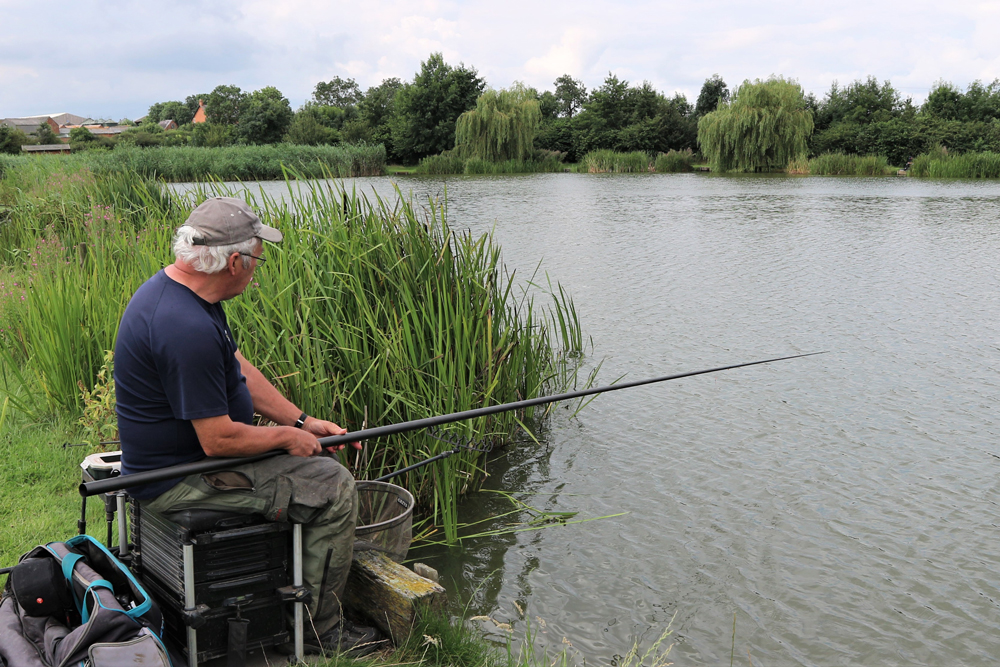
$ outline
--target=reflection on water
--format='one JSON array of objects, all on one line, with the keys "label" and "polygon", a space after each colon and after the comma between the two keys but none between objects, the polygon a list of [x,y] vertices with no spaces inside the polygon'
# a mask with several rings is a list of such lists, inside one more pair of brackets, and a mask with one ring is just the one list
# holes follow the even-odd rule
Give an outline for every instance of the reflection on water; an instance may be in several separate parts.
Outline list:
[{"label": "reflection on water", "polygon": [[[736,614],[735,664],[798,665],[989,664],[998,653],[1000,452],[997,435],[1000,287],[995,266],[1000,256],[1000,183],[897,179],[554,174],[499,178],[401,179],[399,185],[419,200],[447,192],[450,222],[480,234],[494,228],[508,266],[526,278],[543,259],[543,269],[570,289],[603,367],[600,380],[633,379],[815,350],[830,354],[606,394],[572,420],[558,415],[541,447],[523,447],[491,467],[494,488],[529,491],[536,506],[594,517],[626,511],[625,517],[477,541],[432,557],[477,612],[525,627],[513,602],[546,622],[541,639],[556,648],[565,636],[594,664],[624,652],[638,636],[653,640],[676,612],[675,664],[728,664]],[[483,494],[465,502],[466,521],[500,511],[496,498]],[[391,179],[359,179],[351,185],[393,196]],[[284,186],[263,185],[277,195]]]}]

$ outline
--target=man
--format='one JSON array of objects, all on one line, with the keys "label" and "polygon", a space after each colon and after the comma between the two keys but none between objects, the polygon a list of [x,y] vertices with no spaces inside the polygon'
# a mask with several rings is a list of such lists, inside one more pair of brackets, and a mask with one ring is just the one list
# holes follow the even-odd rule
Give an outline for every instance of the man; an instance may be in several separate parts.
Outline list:
[{"label": "man", "polygon": [[[287,454],[223,471],[132,488],[129,493],[153,511],[170,512],[194,507],[263,514],[270,520],[303,523],[304,583],[312,591],[311,622],[306,623],[306,647],[311,653],[323,650],[352,650],[356,655],[373,650],[377,632],[342,620],[340,602],[351,563],[357,509],[353,476],[333,458],[323,457],[318,437],[347,433],[337,424],[308,416],[283,396],[239,351],[220,302],[241,295],[264,260],[263,241],[281,242],[281,232],[264,224],[242,200],[218,197],[199,205],[175,234],[173,245],[176,261],[152,277],[137,290],[122,317],[115,350],[115,378],[123,475],[214,457],[237,457],[284,449]],[[272,427],[252,426],[254,412],[279,425]]]}]

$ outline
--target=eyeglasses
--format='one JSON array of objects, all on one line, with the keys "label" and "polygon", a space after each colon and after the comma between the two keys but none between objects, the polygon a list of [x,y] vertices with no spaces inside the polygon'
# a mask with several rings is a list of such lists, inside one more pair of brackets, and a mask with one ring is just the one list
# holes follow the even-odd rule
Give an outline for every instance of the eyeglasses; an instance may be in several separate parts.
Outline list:
[{"label": "eyeglasses", "polygon": [[258,263],[263,264],[268,260],[262,256],[255,256],[250,253],[244,252],[240,252],[239,255],[250,257],[258,261]]}]

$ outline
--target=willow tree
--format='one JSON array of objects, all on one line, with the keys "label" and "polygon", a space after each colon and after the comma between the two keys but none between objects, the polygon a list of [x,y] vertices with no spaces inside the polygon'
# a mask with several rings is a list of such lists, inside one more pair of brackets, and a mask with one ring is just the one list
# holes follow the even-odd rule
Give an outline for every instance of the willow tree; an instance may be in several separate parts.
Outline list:
[{"label": "willow tree", "polygon": [[807,149],[807,141],[813,130],[812,112],[807,109],[802,89],[797,83],[780,78],[772,78],[765,81],[745,82],[737,90],[731,102],[721,105],[714,111],[703,116],[698,123],[698,142],[713,171],[722,172],[730,171],[751,172],[776,168],[785,168],[792,159],[805,156]]},{"label": "willow tree", "polygon": [[516,82],[510,89],[488,90],[477,99],[476,107],[458,117],[456,125],[456,148],[463,156],[474,157],[496,162],[514,159],[525,160],[532,157],[534,137],[541,120],[541,116],[536,91]]}]

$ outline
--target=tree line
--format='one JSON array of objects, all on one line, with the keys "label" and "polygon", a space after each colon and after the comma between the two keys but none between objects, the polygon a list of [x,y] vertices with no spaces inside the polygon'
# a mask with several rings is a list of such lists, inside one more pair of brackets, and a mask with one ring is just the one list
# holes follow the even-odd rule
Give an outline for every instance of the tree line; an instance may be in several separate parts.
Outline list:
[{"label": "tree line", "polygon": [[[719,74],[706,79],[693,105],[682,93],[666,95],[647,82],[631,83],[611,73],[593,91],[569,74],[558,77],[549,91],[516,84],[505,90],[490,90],[474,67],[448,65],[440,53],[431,54],[408,83],[393,77],[363,91],[351,77],[317,83],[310,99],[299,110],[274,86],[248,92],[234,85],[218,85],[213,91],[152,105],[142,123],[115,139],[95,138],[82,128],[70,136],[75,146],[110,147],[115,144],[216,146],[286,142],[313,145],[348,143],[384,144],[389,162],[413,164],[425,157],[453,151],[457,145],[487,147],[486,133],[514,137],[519,141],[518,158],[540,150],[574,163],[593,150],[642,151],[652,156],[674,150],[701,150],[735,140],[722,135],[737,131],[736,113],[740,108],[758,123],[770,117],[760,111],[772,100],[787,105],[785,119],[799,117],[794,150],[802,158],[830,152],[885,156],[891,164],[904,165],[913,157],[941,145],[954,152],[1000,150],[1000,81],[971,83],[965,91],[948,82],[936,83],[925,102],[918,106],[887,82],[871,77],[842,86],[835,81],[822,97],[804,92],[796,82],[784,79],[782,92],[748,80],[732,91]],[[200,102],[204,100],[208,122],[191,124]],[[174,120],[181,127],[166,132],[156,124],[162,120]],[[732,119],[729,125],[717,123],[723,110]],[[774,165],[774,155],[763,162]]]}]

